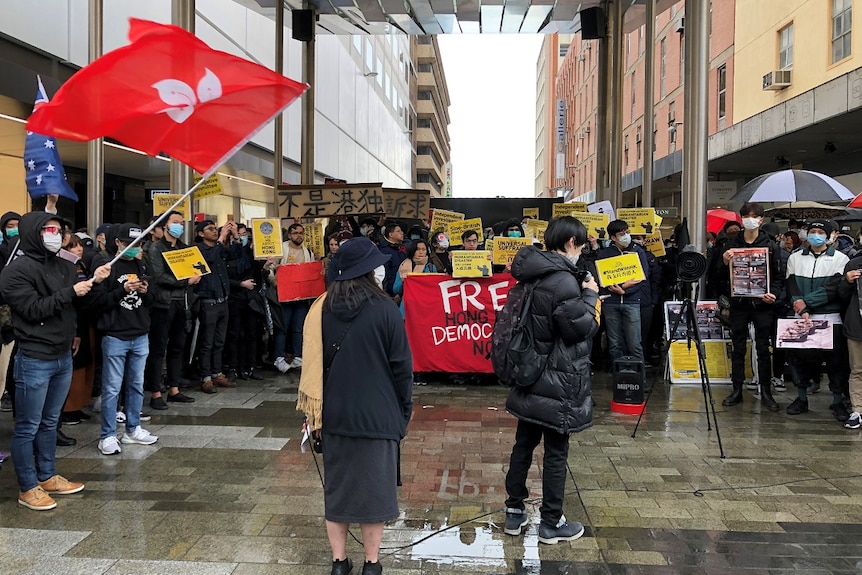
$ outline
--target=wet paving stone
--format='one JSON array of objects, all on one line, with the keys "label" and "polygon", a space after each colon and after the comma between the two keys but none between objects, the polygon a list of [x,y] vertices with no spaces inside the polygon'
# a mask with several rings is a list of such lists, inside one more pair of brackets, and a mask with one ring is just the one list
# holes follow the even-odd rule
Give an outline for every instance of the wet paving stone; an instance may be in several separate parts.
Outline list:
[{"label": "wet paving stone", "polygon": [[[862,453],[862,434],[845,430],[830,416],[826,394],[812,396],[810,413],[795,417],[765,411],[748,391],[742,406],[720,407],[727,386],[714,386],[719,427],[708,429],[702,387],[656,385],[636,436],[632,437],[637,418],[610,412],[611,382],[605,374],[594,377],[594,427],[571,437],[564,511],[567,517],[585,524],[585,535],[577,541],[547,547],[537,541],[543,453],[539,447],[528,479],[530,523],[521,537],[502,534],[504,480],[517,422],[504,409],[506,390],[498,386],[459,386],[433,382],[415,390],[415,413],[402,447],[401,517],[386,526],[381,552],[385,573],[399,575],[476,574],[499,575],[859,575],[862,571],[862,474],[852,464]],[[207,396],[192,390],[198,402],[155,413],[145,427],[162,438],[155,446],[125,446],[122,454],[106,458],[97,452],[98,424],[91,422],[65,428],[79,445],[58,450],[58,472],[88,485],[80,495],[58,496],[57,510],[35,513],[16,504],[17,490],[11,463],[0,474],[0,573],[7,575],[71,573],[103,574],[326,575],[331,559],[325,532],[319,460],[299,450],[302,415],[294,410],[297,375],[268,373],[266,379]],[[13,425],[4,413],[0,419],[0,450],[8,447]],[[347,550],[358,564],[364,555],[361,546],[351,539]],[[794,394],[784,393],[775,396],[785,406]],[[726,456],[720,458],[718,430]]]}]

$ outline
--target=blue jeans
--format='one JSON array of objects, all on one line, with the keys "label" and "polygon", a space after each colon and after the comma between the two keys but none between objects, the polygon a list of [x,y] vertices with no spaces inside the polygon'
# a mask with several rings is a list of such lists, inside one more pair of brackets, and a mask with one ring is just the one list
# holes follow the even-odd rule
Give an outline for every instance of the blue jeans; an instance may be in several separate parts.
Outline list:
[{"label": "blue jeans", "polygon": [[609,354],[612,362],[624,355],[634,356],[643,361],[644,357],[642,348],[640,306],[637,302],[633,304],[604,304],[602,308],[609,347]]},{"label": "blue jeans", "polygon": [[24,492],[36,487],[39,481],[45,481],[55,475],[56,441],[58,421],[71,384],[73,368],[71,351],[55,360],[43,360],[30,357],[19,351],[14,359],[15,401],[15,423],[11,447],[11,453],[20,490]]},{"label": "blue jeans", "polygon": [[304,322],[310,306],[310,300],[300,300],[302,301],[287,302],[281,303],[282,314],[284,326],[284,330],[276,333],[274,341],[274,353],[276,357],[285,357],[287,350],[285,349],[286,333],[291,333],[292,345],[292,353],[295,358],[302,358],[302,333]]},{"label": "blue jeans", "polygon": [[144,334],[128,341],[106,335],[102,338],[103,365],[102,386],[101,439],[116,435],[117,399],[126,376],[125,397],[126,430],[130,432],[140,425],[140,415],[143,403],[143,385],[145,368],[149,349],[148,335]]}]

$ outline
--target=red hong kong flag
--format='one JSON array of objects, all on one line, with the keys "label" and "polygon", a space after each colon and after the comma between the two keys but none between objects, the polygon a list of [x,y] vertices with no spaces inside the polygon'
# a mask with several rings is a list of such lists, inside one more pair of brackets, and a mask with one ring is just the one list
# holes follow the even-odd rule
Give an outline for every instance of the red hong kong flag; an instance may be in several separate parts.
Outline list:
[{"label": "red hong kong flag", "polygon": [[305,91],[308,86],[294,81],[258,64],[211,48],[192,34],[178,27],[132,18],[130,22],[129,44],[106,54],[78,71],[57,91],[52,101],[37,108],[28,120],[27,130],[71,140],[85,141],[101,137],[110,137],[154,156],[163,152],[204,174],[214,170],[249,140],[252,136]]}]

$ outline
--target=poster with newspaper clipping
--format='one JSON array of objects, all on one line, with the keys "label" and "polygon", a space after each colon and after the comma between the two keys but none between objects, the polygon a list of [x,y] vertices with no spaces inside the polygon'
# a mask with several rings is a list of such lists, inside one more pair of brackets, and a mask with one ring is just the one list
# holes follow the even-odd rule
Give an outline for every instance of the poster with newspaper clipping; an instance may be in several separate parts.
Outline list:
[{"label": "poster with newspaper clipping", "polygon": [[759,298],[769,292],[770,275],[768,261],[768,248],[737,248],[731,250],[730,271],[731,297],[748,297]]}]

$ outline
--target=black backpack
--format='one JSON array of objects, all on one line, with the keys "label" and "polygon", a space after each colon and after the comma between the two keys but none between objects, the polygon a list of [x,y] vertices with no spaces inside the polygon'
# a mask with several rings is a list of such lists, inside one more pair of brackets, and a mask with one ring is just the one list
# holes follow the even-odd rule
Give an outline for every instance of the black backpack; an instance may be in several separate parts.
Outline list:
[{"label": "black backpack", "polygon": [[491,360],[494,371],[502,383],[510,387],[529,387],[536,382],[544,370],[547,359],[536,351],[535,342],[529,316],[535,285],[518,282],[509,292],[507,301],[502,310],[497,314],[492,336]]}]

